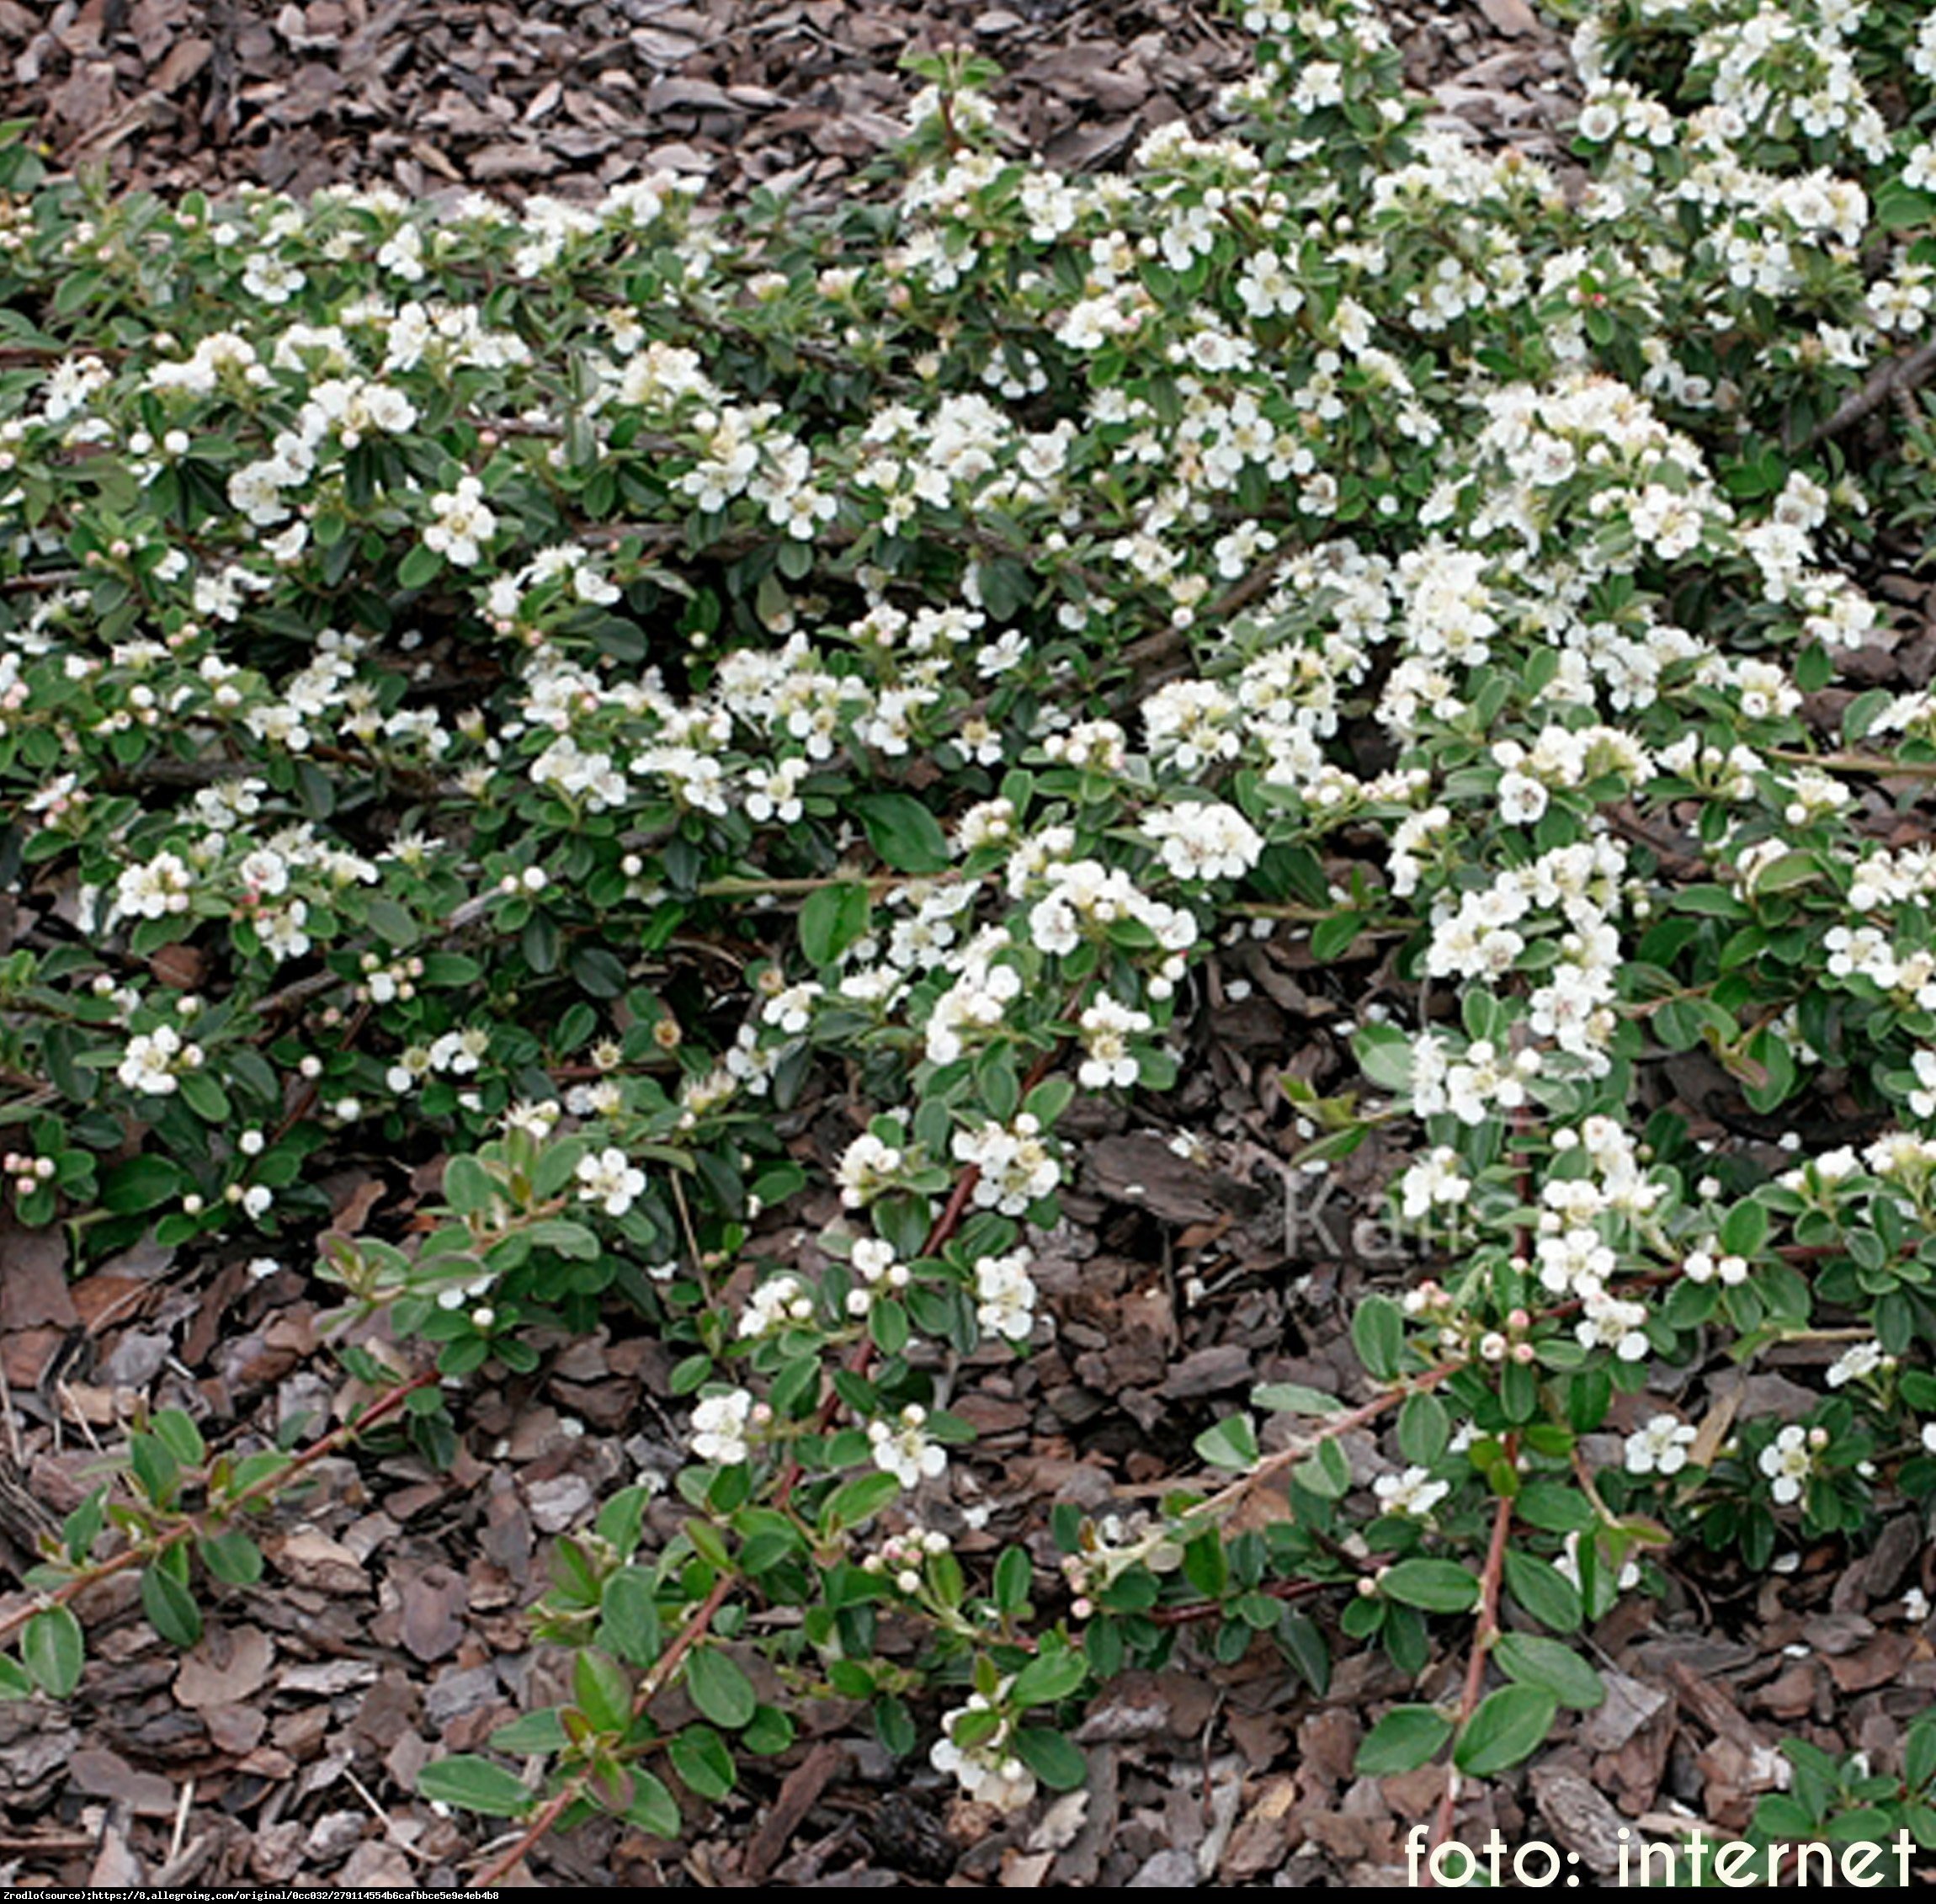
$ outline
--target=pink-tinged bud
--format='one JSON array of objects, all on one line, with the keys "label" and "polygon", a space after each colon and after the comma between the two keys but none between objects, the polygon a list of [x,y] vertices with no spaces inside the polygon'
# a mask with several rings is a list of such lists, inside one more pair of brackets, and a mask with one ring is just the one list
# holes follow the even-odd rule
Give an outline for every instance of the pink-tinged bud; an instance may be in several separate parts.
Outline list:
[{"label": "pink-tinged bud", "polygon": [[1512,1354],[1513,1360],[1522,1365],[1527,1365],[1535,1362],[1537,1352],[1530,1343],[1522,1341],[1513,1345]]},{"label": "pink-tinged bud", "polygon": [[501,441],[499,433],[493,428],[485,428],[479,433],[478,441],[480,448],[487,450],[494,449]]},{"label": "pink-tinged bud", "polygon": [[1093,1615],[1094,1609],[1092,1603],[1086,1598],[1078,1598],[1072,1603],[1071,1612],[1072,1617],[1079,1620],[1087,1619]]},{"label": "pink-tinged bud", "polygon": [[1531,1318],[1529,1312],[1522,1306],[1512,1311],[1508,1319],[1508,1328],[1515,1332],[1522,1332],[1530,1326]]}]

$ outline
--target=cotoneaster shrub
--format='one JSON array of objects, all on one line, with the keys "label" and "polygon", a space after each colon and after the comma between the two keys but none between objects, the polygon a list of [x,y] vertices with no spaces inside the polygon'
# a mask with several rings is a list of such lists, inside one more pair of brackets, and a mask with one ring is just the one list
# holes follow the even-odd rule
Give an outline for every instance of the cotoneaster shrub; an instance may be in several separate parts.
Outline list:
[{"label": "cotoneaster shrub", "polygon": [[[171,203],[38,179],[17,146],[0,224],[0,768],[13,808],[5,864],[42,925],[0,968],[13,1214],[93,1260],[144,1235],[301,1268],[343,1290],[346,1367],[426,1452],[449,1455],[476,1373],[526,1372],[616,1304],[677,1346],[689,1463],[619,1492],[557,1555],[534,1631],[577,1651],[572,1701],[523,1718],[494,1744],[553,1766],[542,1790],[482,1754],[427,1768],[423,1795],[528,1822],[516,1847],[603,1806],[666,1835],[823,1695],[870,1702],[881,1738],[1003,1808],[1083,1775],[1061,1726],[1081,1694],[1126,1667],[1269,1644],[1319,1688],[1335,1646],[1381,1646],[1408,1674],[1463,1646],[1460,1697],[1397,1707],[1368,1733],[1361,1768],[1504,1771],[1603,1688],[1572,1637],[1680,1542],[1769,1565],[1784,1540],[1865,1536],[1885,1508],[1936,1492],[1936,931],[1916,800],[1936,769],[1930,695],[1838,690],[1838,669],[1889,625],[1864,578],[1920,555],[1936,436],[1919,395],[1857,418],[1866,379],[1925,335],[1932,294],[1936,31],[1907,3],[1577,3],[1584,183],[1427,126],[1373,6],[1328,1],[1247,13],[1258,54],[1216,140],[1164,128],[1120,177],[1067,178],[1005,148],[962,58],[931,62],[898,199],[816,221],[701,215],[679,179],[620,186],[596,205],[410,205],[381,191]],[[923,1493],[973,1441],[936,1381],[944,1352],[1027,1348],[1050,1327],[1029,1271],[1068,1166],[1057,1125],[1075,1094],[1168,1087],[1207,949],[1248,933],[1304,933],[1347,989],[1390,953],[1407,1003],[1358,1014],[1358,1082],[1300,1101],[1305,1169],[1320,1173],[1376,1124],[1412,1145],[1393,1210],[1451,1238],[1354,1315],[1363,1394],[1258,1393],[1292,1428],[1268,1456],[1248,1412],[1207,1429],[1171,1496],[1143,1516],[1053,1515],[1052,1541],[965,1568]],[[65,1694],[82,1672],[81,1586],[135,1567],[156,1628],[190,1643],[204,1595],[260,1570],[250,1521],[343,1439],[212,1455],[185,1413],[136,1424],[127,1477],[71,1517],[3,1683]],[[1842,1346],[1804,1420],[1646,1410],[1610,1471],[1581,1449],[1654,1368],[1822,1338]],[[374,1144],[445,1164],[441,1206],[396,1242],[327,1233],[329,1157]],[[763,1216],[822,1178],[787,1120],[831,1083],[857,1115],[832,1173],[843,1214],[784,1270],[749,1246]],[[1779,1150],[1689,1131],[1662,1068],[1704,1049]],[[1288,1507],[1260,1532],[1227,1533],[1229,1511],[1267,1484]],[[1360,1487],[1340,1444],[1380,1433],[1390,1470]]]}]

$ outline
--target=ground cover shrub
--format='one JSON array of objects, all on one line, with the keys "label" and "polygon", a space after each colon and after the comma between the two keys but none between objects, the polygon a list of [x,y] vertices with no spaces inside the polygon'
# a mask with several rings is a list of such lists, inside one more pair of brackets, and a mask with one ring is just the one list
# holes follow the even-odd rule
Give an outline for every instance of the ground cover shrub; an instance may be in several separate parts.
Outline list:
[{"label": "ground cover shrub", "polygon": [[[1922,554],[1936,436],[1916,383],[1933,290],[1936,35],[1907,4],[1577,4],[1582,181],[1429,126],[1370,5],[1250,8],[1258,61],[1215,140],[1164,128],[1121,177],[1066,178],[1005,149],[960,56],[932,63],[897,200],[800,224],[773,203],[714,221],[677,179],[616,188],[601,205],[408,204],[379,191],[173,203],[40,180],[16,145],[0,217],[0,765],[11,809],[0,862],[39,924],[0,965],[8,1193],[20,1225],[61,1227],[78,1263],[153,1235],[335,1284],[362,1415],[308,1446],[213,1451],[181,1411],[137,1423],[126,1473],[69,1518],[0,1687],[66,1694],[82,1671],[80,1587],[135,1568],[155,1628],[192,1644],[205,1598],[259,1573],[253,1522],[360,1428],[449,1458],[478,1371],[524,1373],[618,1305],[675,1345],[689,1461],[621,1492],[557,1552],[534,1631],[577,1651],[573,1699],[422,1774],[423,1795],[526,1823],[508,1853],[601,1806],[667,1836],[822,1697],[870,1702],[880,1737],[1004,1809],[1083,1776],[1063,1727],[1085,1689],[1189,1647],[1226,1662],[1263,1644],[1321,1688],[1336,1647],[1381,1646],[1408,1675],[1463,1646],[1459,1696],[1396,1707],[1365,1737],[1362,1768],[1507,1771],[1603,1689],[1576,1636],[1683,1543],[1769,1566],[1784,1540],[1864,1540],[1885,1509],[1936,1493],[1936,925],[1918,799],[1936,769],[1936,699],[1838,681],[1889,629],[1867,579]],[[1021,1542],[971,1572],[922,1503],[973,1433],[945,1404],[953,1359],[1028,1346],[1048,1325],[1029,1268],[1068,1165],[1057,1125],[1077,1093],[1165,1090],[1210,949],[1246,933],[1304,933],[1349,996],[1389,957],[1393,1002],[1348,1008],[1360,1077],[1300,1098],[1304,1171],[1320,1174],[1377,1127],[1412,1141],[1391,1205],[1420,1237],[1407,1284],[1356,1310],[1362,1399],[1277,1385],[1196,1439],[1200,1462],[1143,1517],[1054,1513],[1055,1566]],[[1806,1340],[1840,1345],[1816,1406],[1797,1421],[1648,1407],[1609,1470],[1581,1450],[1651,1374]],[[320,1170],[354,1144],[443,1166],[441,1200],[407,1236],[334,1232]],[[1666,1067],[1704,1051],[1739,1089],[1735,1141],[1689,1126]],[[762,1218],[830,1183],[843,1212],[783,1268]],[[854,1114],[829,1172],[791,1120],[833,1088]],[[1343,1442],[1377,1433],[1390,1470],[1360,1486]],[[1247,1532],[1226,1524],[1267,1487],[1284,1511]],[[536,1789],[503,1755],[550,1762]]]}]

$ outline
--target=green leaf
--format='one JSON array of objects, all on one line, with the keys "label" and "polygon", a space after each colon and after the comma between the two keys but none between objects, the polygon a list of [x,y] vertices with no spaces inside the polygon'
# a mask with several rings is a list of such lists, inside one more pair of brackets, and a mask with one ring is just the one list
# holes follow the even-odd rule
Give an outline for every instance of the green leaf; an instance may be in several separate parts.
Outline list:
[{"label": "green leaf", "polygon": [[1768,1210],[1761,1204],[1750,1200],[1736,1205],[1724,1221],[1718,1234],[1723,1253],[1753,1258],[1766,1239],[1770,1221]]},{"label": "green leaf", "polygon": [[1403,1315],[1397,1304],[1386,1296],[1375,1295],[1365,1297],[1359,1304],[1352,1322],[1352,1337],[1354,1348],[1369,1374],[1385,1380],[1398,1375],[1401,1366],[1403,1343]]},{"label": "green leaf", "polygon": [[534,1793],[509,1771],[485,1758],[472,1755],[458,1755],[427,1763],[418,1772],[416,1784],[418,1796],[491,1816],[513,1817],[529,1813],[535,1801]]},{"label": "green leaf", "polygon": [[168,1408],[156,1412],[149,1427],[183,1466],[199,1467],[206,1457],[205,1442],[192,1417],[180,1409]]},{"label": "green leaf", "polygon": [[1407,1462],[1429,1468],[1441,1458],[1449,1444],[1451,1429],[1447,1411],[1436,1396],[1424,1391],[1410,1395],[1400,1412],[1396,1429],[1399,1448]]},{"label": "green leaf", "polygon": [[1547,1637],[1514,1632],[1503,1635],[1496,1644],[1493,1657],[1510,1678],[1549,1690],[1561,1705],[1582,1710],[1593,1709],[1604,1702],[1605,1687],[1598,1672],[1570,1647]]},{"label": "green leaf", "polygon": [[35,1689],[33,1682],[22,1666],[10,1657],[0,1655],[0,1699],[30,1698]]},{"label": "green leaf", "polygon": [[616,998],[625,991],[628,976],[625,962],[607,947],[582,944],[575,948],[567,959],[567,968],[582,991],[592,997],[604,999]]},{"label": "green leaf", "polygon": [[1043,1651],[1025,1664],[1016,1676],[1009,1697],[1018,1709],[1054,1704],[1073,1695],[1088,1680],[1088,1668],[1083,1654],[1075,1650],[1061,1646],[1050,1651],[1046,1641]]},{"label": "green leaf", "polygon": [[231,1103],[219,1081],[209,1072],[197,1070],[182,1072],[178,1077],[179,1095],[183,1104],[206,1124],[223,1124],[230,1121],[233,1114]]},{"label": "green leaf", "polygon": [[1402,1031],[1392,1026],[1364,1025],[1354,1035],[1352,1042],[1362,1071],[1371,1082],[1387,1089],[1402,1091],[1410,1088],[1412,1073],[1412,1054],[1411,1040]]},{"label": "green leaf", "polygon": [[633,1795],[624,1815],[628,1822],[647,1835],[667,1840],[676,1839],[683,1829],[683,1822],[677,1802],[668,1788],[655,1775],[635,1766],[630,1768]]},{"label": "green leaf", "polygon": [[365,917],[372,929],[390,945],[401,949],[414,944],[421,934],[416,920],[398,901],[380,893],[370,896],[365,902]]},{"label": "green leaf", "polygon": [[1806,1806],[1790,1796],[1770,1794],[1758,1801],[1753,1816],[1753,1827],[1758,1832],[1791,1842],[1816,1837],[1819,1822]]},{"label": "green leaf", "polygon": [[1558,1481],[1543,1481],[1528,1483],[1515,1501],[1514,1512],[1520,1519],[1541,1530],[1559,1533],[1582,1531],[1595,1524],[1598,1517],[1579,1489]]},{"label": "green leaf", "polygon": [[444,1197],[460,1216],[481,1214],[487,1210],[497,1189],[494,1180],[484,1165],[474,1155],[460,1154],[450,1157],[445,1166],[443,1184]]},{"label": "green leaf", "polygon": [[263,1572],[263,1557],[255,1542],[242,1532],[231,1531],[200,1537],[196,1546],[208,1572],[215,1579],[229,1585],[250,1586],[258,1582]]},{"label": "green leaf", "polygon": [[1380,1590],[1388,1598],[1433,1612],[1460,1612],[1476,1605],[1480,1591],[1479,1581],[1467,1568],[1448,1560],[1414,1558],[1399,1561],[1385,1571],[1379,1579]]},{"label": "green leaf", "polygon": [[400,587],[407,591],[422,589],[437,577],[443,566],[442,557],[435,551],[418,544],[412,547],[399,563],[396,579]]},{"label": "green leaf", "polygon": [[951,864],[946,838],[936,818],[920,800],[903,792],[857,795],[849,802],[860,820],[876,853],[885,863],[897,871],[914,875],[933,874],[945,870]]},{"label": "green leaf", "polygon": [[1483,1699],[1461,1732],[1454,1755],[1455,1763],[1462,1773],[1481,1778],[1495,1776],[1524,1760],[1545,1742],[1551,1728],[1558,1705],[1553,1694],[1542,1686],[1520,1683],[1501,1688]]},{"label": "green leaf", "polygon": [[1904,1749],[1904,1776],[1907,1783],[1914,1790],[1927,1787],[1936,1776],[1936,1721],[1926,1717],[1912,1725],[1907,1733]]},{"label": "green leaf", "polygon": [[1311,956],[1322,965],[1342,960],[1355,944],[1366,923],[1363,915],[1351,910],[1331,915],[1316,923],[1311,932]]},{"label": "green leaf", "polygon": [[602,1619],[598,1637],[620,1657],[638,1666],[648,1666],[655,1661],[660,1650],[660,1623],[652,1577],[642,1568],[627,1566],[612,1575],[605,1582],[601,1602]]},{"label": "green leaf", "polygon": [[150,1621],[162,1639],[178,1647],[193,1647],[200,1639],[203,1629],[202,1617],[190,1590],[161,1566],[150,1566],[141,1573],[140,1588],[142,1607]]},{"label": "green leaf", "polygon": [[1421,1704],[1397,1706],[1383,1716],[1362,1741],[1354,1760],[1354,1772],[1362,1777],[1412,1772],[1428,1763],[1451,1736],[1453,1724],[1435,1708]]},{"label": "green leaf", "polygon": [[1233,1416],[1219,1422],[1197,1435],[1193,1444],[1199,1457],[1212,1466],[1242,1472],[1254,1467],[1260,1455],[1253,1425],[1247,1416]]},{"label": "green leaf", "polygon": [[1320,1416],[1340,1412],[1343,1405],[1337,1397],[1295,1383],[1284,1382],[1262,1385],[1252,1391],[1251,1404],[1267,1412]]},{"label": "green leaf", "polygon": [[793,1743],[797,1731],[792,1719],[775,1707],[761,1704],[741,1733],[741,1743],[746,1750],[763,1756],[774,1756],[787,1751]]},{"label": "green leaf", "polygon": [[668,1748],[668,1758],[675,1773],[696,1796],[710,1801],[723,1798],[733,1789],[737,1774],[731,1752],[720,1736],[709,1726],[693,1724],[674,1736]]},{"label": "green leaf", "polygon": [[1026,1550],[1016,1545],[1005,1549],[994,1568],[993,1595],[997,1609],[1008,1614],[1019,1613],[1027,1604],[1033,1581],[1033,1565]]},{"label": "green leaf", "polygon": [[1785,890],[1811,882],[1820,875],[1816,856],[1806,852],[1788,852],[1754,872],[1751,884],[1752,891],[1757,895]]},{"label": "green leaf", "polygon": [[705,1717],[727,1729],[737,1730],[750,1721],[758,1701],[753,1683],[741,1667],[723,1652],[706,1646],[689,1655],[686,1667],[687,1688],[695,1706]]},{"label": "green leaf", "polygon": [[1088,1779],[1088,1766],[1083,1752],[1061,1732],[1041,1727],[1019,1728],[1012,1742],[1016,1754],[1045,1785],[1054,1790],[1069,1790],[1082,1785]]},{"label": "green leaf", "polygon": [[22,1639],[22,1652],[25,1667],[36,1683],[56,1699],[70,1697],[79,1682],[85,1659],[85,1639],[77,1618],[66,1605],[56,1605],[35,1614],[26,1623]]},{"label": "green leaf", "polygon": [[180,1195],[188,1181],[176,1164],[156,1156],[141,1156],[125,1161],[109,1173],[102,1187],[101,1203],[104,1209],[116,1215],[139,1214]]},{"label": "green leaf", "polygon": [[877,1471],[856,1477],[841,1487],[828,1502],[822,1514],[823,1525],[830,1531],[862,1524],[897,1497],[901,1491],[900,1483],[891,1474]]},{"label": "green leaf", "polygon": [[1575,1631],[1582,1623],[1582,1609],[1578,1590],[1548,1561],[1508,1547],[1504,1556],[1505,1584],[1523,1609],[1542,1625],[1556,1631]]},{"label": "green leaf", "polygon": [[800,909],[798,928],[800,946],[805,957],[817,968],[833,964],[846,949],[866,933],[871,911],[870,889],[859,882],[843,882],[822,888],[811,894]]},{"label": "green leaf", "polygon": [[524,1714],[491,1732],[490,1743],[493,1749],[512,1756],[546,1755],[564,1750],[572,1742],[562,1720],[562,1707],[547,1707]]},{"label": "green leaf", "polygon": [[630,1678],[617,1661],[595,1647],[580,1646],[573,1658],[573,1694],[579,1709],[595,1730],[604,1734],[622,1735],[630,1723],[632,1689]]}]

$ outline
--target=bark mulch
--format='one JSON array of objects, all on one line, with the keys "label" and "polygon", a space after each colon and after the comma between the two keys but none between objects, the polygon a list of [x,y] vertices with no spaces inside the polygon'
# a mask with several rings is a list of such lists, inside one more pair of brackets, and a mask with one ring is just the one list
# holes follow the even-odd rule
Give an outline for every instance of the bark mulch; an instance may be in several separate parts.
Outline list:
[{"label": "bark mulch", "polygon": [[[62,167],[98,164],[129,186],[306,189],[335,181],[582,195],[660,165],[702,172],[715,201],[788,187],[810,205],[864,189],[916,82],[897,62],[907,51],[970,40],[1006,67],[997,96],[1015,129],[1065,166],[1114,165],[1155,125],[1205,110],[1246,60],[1242,30],[1210,7],[1169,0],[988,0],[978,5],[682,0],[63,0],[51,8],[0,0],[0,118],[30,118]],[[184,1657],[156,1639],[123,1578],[86,1607],[95,1657],[73,1701],[0,1704],[0,1884],[452,1885],[476,1869],[488,1827],[437,1815],[412,1790],[430,1756],[478,1748],[516,1712],[562,1697],[558,1656],[531,1645],[519,1612],[545,1586],[547,1547],[614,1487],[678,1463],[662,1347],[622,1331],[560,1346],[533,1378],[474,1385],[455,1466],[368,1452],[320,1464],[316,1492],[278,1515],[263,1584],[221,1593],[204,1642]],[[1296,1142],[1281,1078],[1341,1079],[1348,1060],[1337,1026],[1394,982],[1381,962],[1315,966],[1306,947],[1272,940],[1226,951],[1209,969],[1188,1082],[1166,1100],[1088,1113],[1075,1194],[1039,1266],[1056,1339],[1021,1364],[996,1353],[959,1371],[952,1405],[982,1431],[928,1510],[969,1560],[1022,1537],[1051,1566],[1042,1530],[1052,1499],[1126,1511],[1189,1465],[1191,1438],[1264,1380],[1357,1392],[1343,1321],[1360,1293],[1417,1274],[1364,1219],[1396,1160],[1368,1143],[1319,1201],[1286,1173]],[[1088,1784],[1011,1822],[970,1806],[923,1762],[892,1764],[854,1708],[817,1708],[788,1755],[751,1767],[738,1793],[669,1846],[609,1822],[541,1848],[531,1869],[550,1884],[1078,1886],[1404,1883],[1403,1834],[1436,1804],[1443,1772],[1357,1779],[1352,1761],[1369,1714],[1406,1689],[1381,1657],[1345,1651],[1325,1697],[1312,1697],[1266,1649],[1215,1669],[1186,1641],[1175,1669],[1115,1683],[1082,1719]],[[1625,1600],[1593,1635],[1610,1698],[1568,1723],[1531,1770],[1472,1790],[1458,1837],[1549,1838],[1604,1875],[1622,1827],[1737,1833],[1784,1771],[1774,1747],[1791,1732],[1888,1763],[1907,1717],[1936,1698],[1936,1652],[1906,1590],[1936,1596],[1936,1556],[1907,1516],[1860,1556],[1825,1543],[1764,1580],[1738,1576],[1724,1556],[1678,1573],[1666,1600]],[[41,1534],[83,1497],[140,1404],[188,1407],[215,1443],[332,1421],[346,1401],[300,1258],[260,1278],[240,1258],[136,1249],[69,1284],[57,1242],[0,1232],[0,1562],[18,1577]],[[1482,135],[1554,157],[1575,94],[1562,40],[1520,0],[1414,0],[1397,6],[1412,77]],[[436,1176],[375,1157],[341,1159],[329,1183],[340,1229],[402,1235]],[[1920,584],[1899,584],[1904,625],[1866,660],[1876,678],[1926,679],[1936,652]],[[1673,1081],[1697,1133],[1744,1139],[1733,1081],[1690,1056]],[[1746,1381],[1737,1406],[1796,1411],[1811,1396],[1777,1353]],[[785,1257],[831,1212],[789,1210],[760,1247]],[[1442,1697],[1464,1659],[1456,1648],[1428,1673],[1420,1697]],[[1362,1480],[1382,1465],[1367,1437],[1349,1449]],[[1589,1458],[1615,1460],[1623,1414]]]}]

